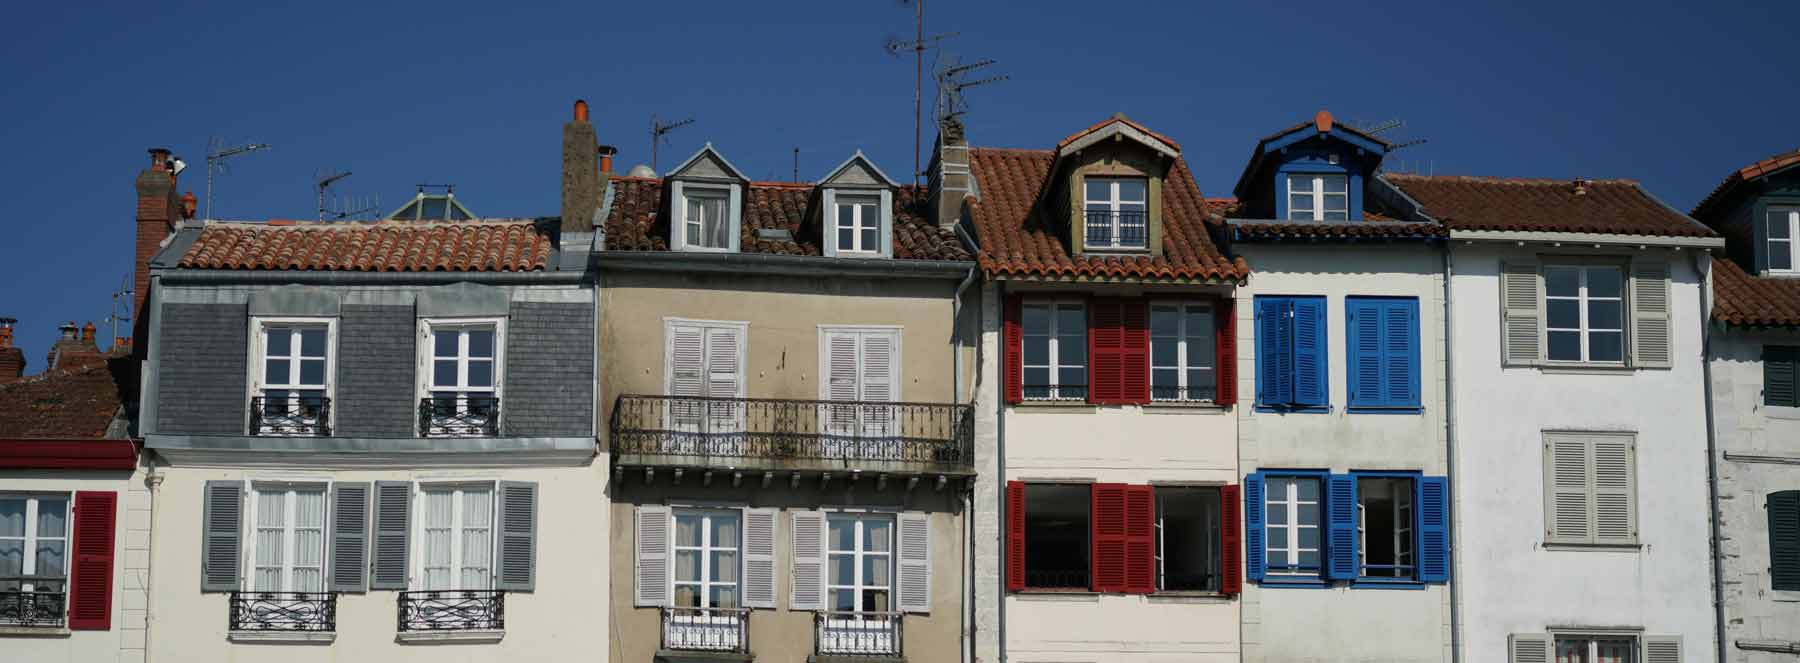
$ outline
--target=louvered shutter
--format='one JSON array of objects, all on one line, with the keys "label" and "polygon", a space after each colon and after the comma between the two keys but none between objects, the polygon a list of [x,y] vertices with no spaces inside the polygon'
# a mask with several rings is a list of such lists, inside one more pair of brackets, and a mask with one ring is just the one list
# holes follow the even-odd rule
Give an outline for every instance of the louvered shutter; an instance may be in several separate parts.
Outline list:
[{"label": "louvered shutter", "polygon": [[1120,300],[1120,338],[1119,369],[1120,401],[1124,403],[1145,404],[1151,402],[1149,356],[1148,302],[1140,297]]},{"label": "louvered shutter", "polygon": [[660,505],[641,505],[636,508],[634,570],[635,582],[634,605],[641,607],[671,606],[671,513],[668,507]]},{"label": "louvered shutter", "polygon": [[793,511],[793,548],[791,602],[791,609],[801,611],[825,610],[825,518],[823,513],[816,511]]},{"label": "louvered shutter", "polygon": [[898,604],[901,611],[916,613],[929,613],[931,608],[931,548],[929,518],[927,514],[915,512],[900,513],[897,518],[898,540],[897,550],[898,564]]},{"label": "louvered shutter", "polygon": [[1634,488],[1634,446],[1631,438],[1607,436],[1591,439],[1594,522],[1594,542],[1602,544],[1632,544],[1636,542],[1636,514]]},{"label": "louvered shutter", "polygon": [[375,484],[374,530],[371,551],[371,571],[369,585],[371,589],[384,589],[405,590],[408,584],[412,484],[405,482],[392,482],[382,481]]},{"label": "louvered shutter", "polygon": [[1355,476],[1334,473],[1326,478],[1326,490],[1327,538],[1325,555],[1327,577],[1334,580],[1353,580],[1358,576],[1357,496]]},{"label": "louvered shutter", "polygon": [[[706,329],[706,396],[713,398],[737,398],[741,396],[740,329],[715,327]],[[713,432],[742,430],[739,421],[739,405],[734,401],[721,402],[708,402],[708,424]]]},{"label": "louvered shutter", "polygon": [[1266,506],[1264,481],[1261,473],[1253,473],[1246,476],[1242,488],[1244,522],[1243,529],[1245,572],[1246,579],[1253,582],[1260,582],[1265,576],[1266,555],[1264,514]]},{"label": "louvered shutter", "polygon": [[1346,303],[1348,322],[1347,338],[1349,403],[1353,406],[1386,407],[1391,403],[1387,393],[1388,381],[1383,377],[1386,361],[1386,347],[1384,343],[1384,302],[1368,299],[1348,298]]},{"label": "louvered shutter", "polygon": [[1095,484],[1090,488],[1091,548],[1091,590],[1097,592],[1128,592],[1128,582],[1126,564],[1127,526],[1126,484]]},{"label": "louvered shutter", "polygon": [[1009,591],[1019,591],[1025,588],[1026,566],[1025,545],[1025,483],[1016,481],[1006,482],[1005,525],[1005,570],[1006,586]]},{"label": "louvered shutter", "polygon": [[331,527],[329,556],[330,590],[337,592],[360,593],[368,591],[368,555],[370,484],[363,482],[342,482],[332,484]]},{"label": "louvered shutter", "polygon": [[1553,543],[1590,543],[1593,539],[1593,528],[1590,507],[1591,481],[1588,442],[1583,437],[1559,435],[1550,437],[1546,442],[1546,541]]},{"label": "louvered shutter", "polygon": [[1770,563],[1769,571],[1772,589],[1784,591],[1800,591],[1800,490],[1789,490],[1772,493],[1768,496],[1766,504],[1768,523]]},{"label": "louvered shutter", "polygon": [[67,592],[68,627],[72,630],[110,630],[113,572],[116,544],[117,493],[112,491],[78,491],[74,496],[70,575]]},{"label": "louvered shutter", "polygon": [[1551,663],[1551,638],[1546,634],[1511,634],[1508,641],[1508,663]]},{"label": "louvered shutter", "polygon": [[1449,518],[1450,508],[1447,476],[1425,476],[1420,479],[1416,498],[1419,523],[1419,568],[1420,580],[1429,583],[1443,583],[1449,581],[1452,551],[1449,533]]},{"label": "louvered shutter", "polygon": [[1672,348],[1669,293],[1670,274],[1668,265],[1660,263],[1634,263],[1631,286],[1632,300],[1631,304],[1633,325],[1632,329],[1633,365],[1639,367],[1664,368],[1671,366]]},{"label": "louvered shutter", "polygon": [[1126,577],[1124,591],[1141,594],[1148,594],[1156,592],[1156,516],[1154,487],[1146,485],[1127,485],[1125,489],[1125,542],[1124,557]]},{"label": "louvered shutter", "polygon": [[536,517],[538,508],[538,491],[536,482],[502,481],[499,485],[500,506],[499,519],[499,533],[500,537],[495,577],[495,589],[511,591],[533,591],[535,583],[536,551]]},{"label": "louvered shutter", "polygon": [[202,573],[202,591],[232,592],[239,589],[242,531],[243,483],[239,481],[207,481],[204,486],[203,509],[203,544],[201,553]]},{"label": "louvered shutter", "polygon": [[1228,406],[1236,404],[1237,368],[1234,301],[1230,299],[1219,299],[1214,314],[1216,354],[1215,359],[1216,394],[1215,404]]},{"label": "louvered shutter", "polygon": [[1763,401],[1766,406],[1791,407],[1800,406],[1800,391],[1796,387],[1796,365],[1800,359],[1800,351],[1793,347],[1773,346],[1765,346],[1762,352],[1763,372],[1764,378]]},{"label": "louvered shutter", "polygon": [[1324,303],[1323,298],[1296,298],[1292,303],[1293,365],[1294,405],[1306,407],[1327,406],[1327,390],[1328,360]]},{"label": "louvered shutter", "polygon": [[745,556],[743,602],[745,608],[776,608],[776,595],[775,542],[778,510],[771,508],[745,508],[743,512]]},{"label": "louvered shutter", "polygon": [[[870,403],[896,402],[899,391],[897,357],[898,333],[887,331],[860,333],[860,389],[859,400]],[[895,434],[896,412],[891,406],[873,405],[864,407],[862,414],[863,435],[876,437],[887,437]]]},{"label": "louvered shutter", "polygon": [[[860,375],[857,336],[854,332],[840,331],[826,332],[826,364],[824,380],[824,399],[834,401],[851,402],[859,400],[858,380]],[[833,405],[826,408],[826,430],[835,435],[852,435],[855,431],[857,414],[855,406],[839,406]]]},{"label": "louvered shutter", "polygon": [[1682,663],[1682,638],[1678,635],[1643,635],[1644,663]]},{"label": "louvered shutter", "polygon": [[1220,486],[1221,520],[1221,575],[1220,592],[1229,596],[1241,593],[1243,577],[1243,529],[1240,487],[1236,485]]},{"label": "louvered shutter", "polygon": [[1255,318],[1257,385],[1257,400],[1258,404],[1283,405],[1293,402],[1291,339],[1291,302],[1284,298],[1260,297],[1255,300],[1256,312]]},{"label": "louvered shutter", "polygon": [[1384,302],[1382,318],[1382,343],[1383,347],[1382,372],[1386,405],[1390,407],[1417,407],[1421,405],[1420,378],[1418,301],[1414,299],[1397,299]]},{"label": "louvered shutter", "polygon": [[702,402],[678,400],[681,398],[693,398],[706,396],[705,378],[705,330],[697,325],[674,324],[669,327],[668,350],[668,394],[679,399],[668,403],[667,426],[675,430],[697,431],[700,426],[703,408]]},{"label": "louvered shutter", "polygon": [[1124,359],[1124,333],[1121,307],[1123,302],[1117,298],[1093,298],[1089,303],[1089,402],[1100,404],[1119,404],[1125,402],[1122,371]]},{"label": "louvered shutter", "polygon": [[1505,365],[1522,366],[1536,365],[1542,358],[1542,338],[1540,326],[1541,288],[1538,265],[1534,262],[1508,262],[1502,266],[1501,281],[1501,293],[1503,312],[1503,357]]},{"label": "louvered shutter", "polygon": [[1005,399],[1007,403],[1019,403],[1023,401],[1022,387],[1022,299],[1019,295],[1008,295],[1005,301],[1003,326],[1005,349],[1004,353]]}]

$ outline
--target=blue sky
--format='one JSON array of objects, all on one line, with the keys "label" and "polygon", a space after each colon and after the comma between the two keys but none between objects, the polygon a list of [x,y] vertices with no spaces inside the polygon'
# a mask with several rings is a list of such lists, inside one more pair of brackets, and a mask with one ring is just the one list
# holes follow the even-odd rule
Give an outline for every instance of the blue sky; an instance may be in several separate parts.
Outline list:
[{"label": "blue sky", "polygon": [[[860,147],[897,179],[910,169],[913,60],[884,52],[883,38],[913,34],[913,6],[896,0],[764,2],[440,2],[426,3],[21,3],[8,11],[12,33],[0,45],[0,142],[13,157],[0,160],[0,176],[14,188],[0,253],[0,316],[17,316],[30,372],[38,372],[59,320],[104,322],[112,292],[132,267],[134,178],[151,146],[167,146],[193,164],[180,185],[204,197],[203,157],[209,138],[273,144],[274,149],[238,159],[215,187],[215,218],[312,218],[315,174],[328,168],[355,172],[337,190],[397,207],[420,182],[455,183],[459,197],[481,216],[549,216],[559,212],[559,131],[574,98],[589,99],[602,142],[619,146],[618,169],[648,161],[650,116],[696,118],[662,147],[665,170],[708,140],[755,179],[788,179],[794,147],[801,148],[801,177],[812,180]],[[1800,3],[1464,3],[1032,2],[930,0],[926,32],[958,32],[946,54],[968,60],[992,58],[1011,79],[970,92],[969,138],[976,145],[1040,148],[1117,111],[1179,140],[1205,194],[1227,195],[1256,138],[1328,108],[1343,122],[1406,121],[1392,137],[1429,141],[1396,153],[1388,165],[1443,174],[1634,178],[1677,208],[1688,209],[1732,168],[1800,145],[1794,114],[1800,106],[1791,25],[1800,24]]]}]

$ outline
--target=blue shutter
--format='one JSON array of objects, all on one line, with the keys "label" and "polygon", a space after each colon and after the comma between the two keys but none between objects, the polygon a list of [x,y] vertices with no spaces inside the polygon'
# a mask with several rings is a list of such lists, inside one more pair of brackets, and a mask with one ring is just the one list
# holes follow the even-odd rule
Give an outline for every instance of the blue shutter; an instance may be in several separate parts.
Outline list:
[{"label": "blue shutter", "polygon": [[1418,481],[1417,503],[1419,542],[1419,579],[1428,583],[1447,583],[1450,575],[1449,500],[1446,476],[1425,476]]},{"label": "blue shutter", "polygon": [[1291,302],[1292,363],[1293,405],[1305,407],[1321,407],[1328,405],[1327,396],[1328,355],[1326,346],[1324,298],[1316,297],[1294,298]]},{"label": "blue shutter", "polygon": [[1257,403],[1271,405],[1285,405],[1293,400],[1291,341],[1292,335],[1291,313],[1292,305],[1291,299],[1279,297],[1257,297],[1256,301]]},{"label": "blue shutter", "polygon": [[1370,407],[1387,405],[1386,382],[1383,378],[1384,355],[1382,302],[1359,298],[1346,298],[1347,336],[1349,406]]},{"label": "blue shutter", "polygon": [[1383,338],[1382,377],[1385,387],[1385,407],[1418,407],[1420,403],[1420,386],[1418,303],[1416,299],[1397,299],[1384,302],[1382,317]]},{"label": "blue shutter", "polygon": [[1355,476],[1346,474],[1332,474],[1327,477],[1328,487],[1325,506],[1328,517],[1327,545],[1325,552],[1327,577],[1334,580],[1354,580],[1358,575],[1357,544],[1357,506]]},{"label": "blue shutter", "polygon": [[1246,476],[1242,486],[1243,511],[1244,517],[1244,538],[1247,578],[1252,581],[1260,581],[1264,578],[1266,559],[1264,514],[1266,505],[1265,491],[1263,477],[1260,473],[1253,473]]}]

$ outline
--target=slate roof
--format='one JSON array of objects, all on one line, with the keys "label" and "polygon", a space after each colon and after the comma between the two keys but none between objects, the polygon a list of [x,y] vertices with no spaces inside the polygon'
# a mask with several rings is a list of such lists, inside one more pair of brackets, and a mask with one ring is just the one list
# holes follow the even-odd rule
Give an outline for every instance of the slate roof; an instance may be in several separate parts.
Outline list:
[{"label": "slate roof", "polygon": [[1736,187],[1747,181],[1766,176],[1791,167],[1800,166],[1800,148],[1769,157],[1750,164],[1730,173],[1704,198],[1692,209],[1692,216],[1699,218],[1705,216],[1706,209],[1722,200]]},{"label": "slate roof", "polygon": [[1234,260],[1223,256],[1209,235],[1210,227],[1220,222],[1213,219],[1184,159],[1177,159],[1163,186],[1163,256],[1071,255],[1050,221],[1032,212],[1041,189],[1049,185],[1054,151],[971,147],[971,169],[981,196],[967,204],[982,250],[979,264],[991,276],[1023,276],[1061,278],[1112,278],[1154,280],[1232,279],[1247,276],[1250,268],[1241,258]]},{"label": "slate roof", "polygon": [[[810,256],[823,256],[816,229],[806,227],[808,206],[816,200],[814,184],[771,182],[752,182],[746,185],[739,251],[746,253]],[[606,249],[624,251],[669,251],[669,221],[666,206],[667,198],[661,178],[614,177],[610,181],[613,196],[604,221]],[[908,185],[895,188],[894,202],[893,257],[897,259],[956,261],[969,261],[972,257],[952,231],[941,229],[926,216],[920,188]],[[791,239],[759,238],[757,230],[787,230]]]},{"label": "slate roof", "polygon": [[1444,223],[1451,230],[1521,231],[1691,237],[1716,237],[1710,229],[1669,207],[1629,180],[1593,180],[1586,183],[1586,194],[1577,194],[1573,182],[1564,180],[1453,176],[1427,176],[1384,172],[1381,176],[1422,205],[1424,213]]},{"label": "slate roof", "polygon": [[1714,257],[1712,275],[1715,299],[1712,314],[1713,319],[1730,325],[1743,327],[1800,326],[1800,279],[1752,276],[1730,258]]},{"label": "slate roof", "polygon": [[111,356],[85,362],[70,368],[51,369],[39,375],[26,377],[16,382],[0,385],[0,439],[43,438],[104,438],[125,403],[136,401],[139,363],[128,356]]},{"label": "slate roof", "polygon": [[544,270],[553,247],[549,231],[528,220],[488,220],[445,222],[385,220],[372,222],[206,222],[195,241],[179,259],[178,267],[193,269],[362,271],[367,272],[429,272],[433,271],[512,272]]}]

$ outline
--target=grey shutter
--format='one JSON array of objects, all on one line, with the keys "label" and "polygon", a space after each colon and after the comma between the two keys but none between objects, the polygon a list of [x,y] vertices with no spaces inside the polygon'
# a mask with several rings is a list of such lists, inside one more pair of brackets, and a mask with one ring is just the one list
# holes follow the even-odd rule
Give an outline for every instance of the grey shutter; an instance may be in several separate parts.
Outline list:
[{"label": "grey shutter", "polygon": [[1633,365],[1640,367],[1666,368],[1671,366],[1671,330],[1669,296],[1670,267],[1661,263],[1633,264],[1631,289],[1632,297],[1631,305]]},{"label": "grey shutter", "polygon": [[233,592],[239,589],[242,552],[243,481],[207,481],[204,486],[203,509],[203,541],[201,554],[202,572],[201,591]]},{"label": "grey shutter", "polygon": [[657,505],[642,505],[637,508],[635,528],[635,596],[634,605],[642,607],[667,606],[671,604],[670,561],[670,511],[668,507]]},{"label": "grey shutter", "polygon": [[374,530],[372,543],[370,589],[407,589],[409,572],[409,550],[412,483],[381,481],[375,484]]},{"label": "grey shutter", "polygon": [[330,575],[329,587],[331,591],[355,593],[366,592],[368,583],[368,516],[370,483],[335,483],[332,489],[330,551],[329,571]]},{"label": "grey shutter", "polygon": [[502,481],[499,485],[499,544],[495,576],[495,589],[510,591],[533,591],[536,565],[535,546],[537,503],[538,490],[535,482]]},{"label": "grey shutter", "polygon": [[824,513],[816,511],[793,511],[793,531],[791,609],[796,610],[816,611],[824,609],[825,561]]},{"label": "grey shutter", "polygon": [[1592,438],[1589,451],[1593,466],[1592,475],[1594,514],[1594,542],[1601,544],[1636,544],[1635,475],[1634,444],[1632,438],[1621,436],[1597,436]]},{"label": "grey shutter", "polygon": [[1546,634],[1511,634],[1508,641],[1508,663],[1550,663],[1551,638]]},{"label": "grey shutter", "polygon": [[1534,365],[1542,359],[1542,336],[1540,320],[1541,296],[1541,284],[1538,266],[1535,262],[1508,262],[1502,266],[1501,283],[1503,357],[1505,365],[1519,366]]},{"label": "grey shutter", "polygon": [[744,573],[743,606],[749,608],[776,608],[775,543],[778,510],[770,508],[747,508],[743,510],[744,534]]},{"label": "grey shutter", "polygon": [[931,576],[931,550],[929,517],[926,513],[909,512],[898,515],[898,541],[897,545],[898,571],[897,575],[898,603],[901,612],[929,613],[931,606],[930,582]]},{"label": "grey shutter", "polygon": [[1643,659],[1645,663],[1681,663],[1682,638],[1678,635],[1644,635],[1643,640],[1644,655]]},{"label": "grey shutter", "polygon": [[1545,441],[1545,483],[1546,543],[1590,544],[1593,539],[1590,495],[1591,491],[1590,462],[1588,442],[1584,437],[1565,435],[1551,435]]}]

